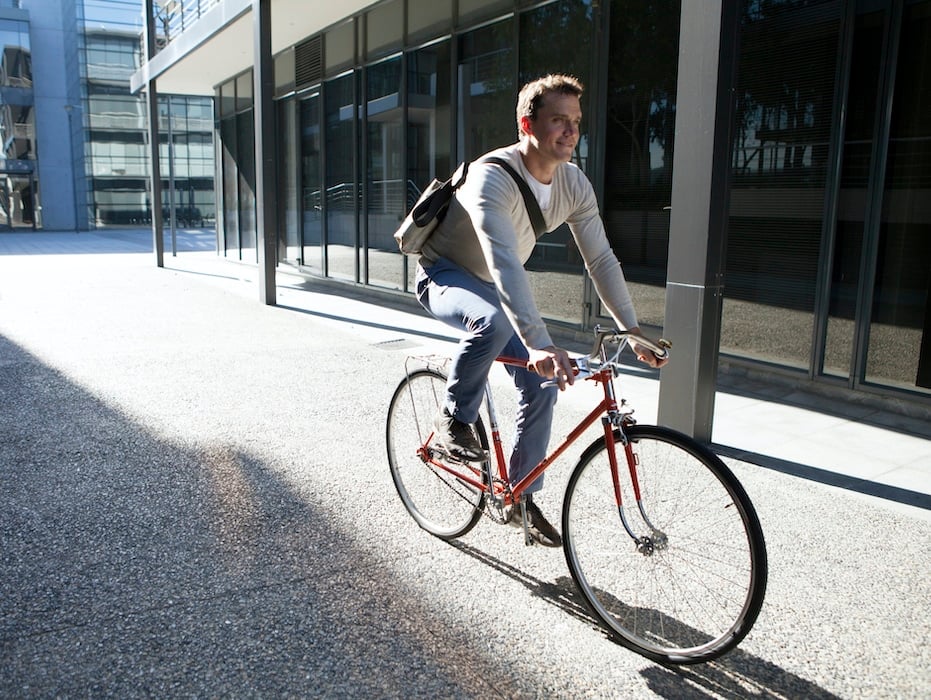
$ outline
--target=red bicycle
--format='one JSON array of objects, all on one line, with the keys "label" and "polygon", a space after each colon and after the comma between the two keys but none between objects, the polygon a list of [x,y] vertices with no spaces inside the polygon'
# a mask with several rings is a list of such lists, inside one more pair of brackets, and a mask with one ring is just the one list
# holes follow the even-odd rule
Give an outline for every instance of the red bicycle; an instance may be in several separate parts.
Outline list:
[{"label": "red bicycle", "polygon": [[[590,427],[600,420],[603,434],[583,452],[567,483],[562,510],[563,547],[570,573],[594,615],[623,645],[654,660],[682,665],[713,660],[735,647],[748,633],[761,610],[767,581],[767,555],[761,526],[750,499],[732,472],[710,449],[684,434],[659,426],[637,425],[625,400],[617,398],[614,381],[619,374],[621,353],[626,343],[642,345],[664,357],[669,344],[614,330],[597,329],[593,353],[575,359],[577,378],[600,384],[603,398],[557,447],[518,483],[510,483],[490,385],[486,385],[485,409],[491,442],[482,417],[472,427],[489,458],[481,464],[466,463],[445,452],[433,439],[433,421],[445,395],[446,376],[443,362],[433,358],[408,358],[419,366],[410,368],[391,398],[387,421],[387,452],[392,477],[403,504],[421,528],[447,541],[467,534],[484,515],[499,523],[505,522],[505,507],[518,503],[526,488]],[[523,361],[499,357],[500,362],[524,365]]]}]

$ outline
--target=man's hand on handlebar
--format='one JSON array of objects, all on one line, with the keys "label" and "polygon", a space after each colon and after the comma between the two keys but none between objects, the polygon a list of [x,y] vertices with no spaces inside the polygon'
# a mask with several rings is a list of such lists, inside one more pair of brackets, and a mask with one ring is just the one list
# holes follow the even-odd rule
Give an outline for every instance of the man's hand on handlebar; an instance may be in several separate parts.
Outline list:
[{"label": "man's hand on handlebar", "polygon": [[565,390],[566,386],[574,384],[574,369],[567,351],[552,345],[538,350],[530,350],[527,365],[529,369],[546,378],[555,381],[561,390]]},{"label": "man's hand on handlebar", "polygon": [[[629,344],[639,360],[644,363],[654,368],[660,368],[668,362],[668,356],[661,358],[657,357],[652,350],[633,341]],[[643,335],[638,326],[628,329],[628,332],[637,335]]]},{"label": "man's hand on handlebar", "polygon": [[[552,381],[562,390],[574,383],[576,369],[568,354],[564,349],[552,345],[543,348],[529,351],[529,357],[527,363],[527,368]],[[631,338],[627,338],[631,347],[639,360],[653,368],[660,368],[668,362],[668,355],[660,357],[653,350]],[[641,333],[639,327],[632,327],[626,332],[632,335],[641,336],[642,340],[652,342]],[[662,340],[658,342],[664,349],[668,347],[669,343]]]}]

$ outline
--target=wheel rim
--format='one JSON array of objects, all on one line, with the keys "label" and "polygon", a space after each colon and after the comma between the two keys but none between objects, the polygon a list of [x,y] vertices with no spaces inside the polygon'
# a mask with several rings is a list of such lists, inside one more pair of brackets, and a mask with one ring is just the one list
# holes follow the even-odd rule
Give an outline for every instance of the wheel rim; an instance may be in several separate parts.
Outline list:
[{"label": "wheel rim", "polygon": [[[387,429],[388,458],[393,480],[404,505],[421,527],[442,538],[451,538],[460,536],[470,529],[481,515],[483,495],[479,490],[461,481],[442,469],[443,458],[438,454],[427,455],[422,449],[432,433],[432,424],[445,391],[445,377],[437,372],[426,370],[412,373],[397,389],[390,405]],[[477,467],[468,473],[480,480],[480,471]]]},{"label": "wheel rim", "polygon": [[[630,437],[641,462],[638,471],[648,519],[668,539],[646,555],[639,551],[622,525],[614,501],[606,450],[591,453],[587,468],[574,473],[564,521],[567,560],[574,577],[599,618],[627,644],[648,655],[683,663],[705,660],[723,653],[744,637],[759,610],[765,578],[765,553],[761,557],[762,541],[753,540],[758,531],[755,515],[744,508],[741,489],[736,493],[726,481],[729,473],[722,463],[723,474],[704,466],[709,455],[685,450],[680,444],[663,439],[665,432],[651,433],[633,429]],[[635,507],[625,508],[636,534],[653,535]],[[625,504],[634,502],[633,494],[625,487],[623,495]],[[623,484],[629,482],[624,464]]]}]

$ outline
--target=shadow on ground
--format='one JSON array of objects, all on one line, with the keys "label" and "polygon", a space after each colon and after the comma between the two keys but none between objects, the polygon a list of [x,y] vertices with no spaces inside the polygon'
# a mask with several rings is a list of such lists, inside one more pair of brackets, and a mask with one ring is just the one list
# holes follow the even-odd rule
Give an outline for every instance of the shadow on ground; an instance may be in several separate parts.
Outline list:
[{"label": "shadow on ground", "polygon": [[[819,686],[760,658],[744,652],[739,647],[717,661],[693,666],[665,666],[650,664],[640,671],[651,690],[661,697],[679,700],[683,698],[744,698],[748,697],[769,698],[802,697],[817,700],[837,697]],[[548,602],[567,614],[599,630],[605,637],[616,641],[600,624],[591,612],[570,576],[558,577],[554,582],[544,581],[462,542],[452,542],[453,546],[494,570],[522,584],[533,595]]]},{"label": "shadow on ground", "polygon": [[486,679],[507,686],[506,674],[493,668],[458,632],[423,608],[378,564],[377,549],[361,550],[314,503],[314,494],[299,495],[261,462],[222,445],[185,449],[160,440],[0,335],[0,398],[5,414],[0,427],[0,621],[0,696],[362,696],[426,695],[460,697],[486,693]]}]

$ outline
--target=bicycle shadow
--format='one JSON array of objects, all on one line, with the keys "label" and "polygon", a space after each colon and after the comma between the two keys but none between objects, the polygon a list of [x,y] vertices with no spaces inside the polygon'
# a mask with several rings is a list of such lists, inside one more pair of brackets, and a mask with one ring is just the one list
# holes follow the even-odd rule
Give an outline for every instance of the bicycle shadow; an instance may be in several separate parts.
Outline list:
[{"label": "bicycle shadow", "polygon": [[[801,697],[816,700],[835,699],[839,697],[814,683],[787,671],[772,663],[738,648],[718,660],[691,666],[681,666],[652,663],[640,670],[650,689],[660,697],[680,699],[717,698],[770,698]],[[559,576],[553,582],[543,580],[461,541],[451,541],[450,545],[501,574],[524,585],[530,593],[594,628],[602,635],[619,646],[623,646],[605,629],[591,612],[570,576]],[[631,608],[615,598],[609,607]],[[691,632],[682,622],[672,622]]]}]

